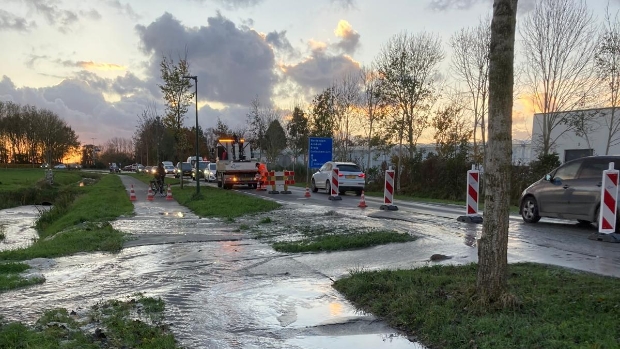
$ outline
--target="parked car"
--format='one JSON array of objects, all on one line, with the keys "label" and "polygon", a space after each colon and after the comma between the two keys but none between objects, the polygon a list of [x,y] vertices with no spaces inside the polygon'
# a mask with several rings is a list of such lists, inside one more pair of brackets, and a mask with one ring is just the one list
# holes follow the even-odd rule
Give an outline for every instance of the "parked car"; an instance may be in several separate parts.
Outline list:
[{"label": "parked car", "polygon": [[344,195],[348,191],[354,191],[359,196],[365,188],[365,174],[357,164],[350,162],[337,162],[329,161],[324,164],[317,172],[312,175],[311,184],[311,188],[313,192],[316,192],[320,189],[325,189],[328,194],[331,192],[331,184],[332,168],[338,168],[339,172],[339,194]]},{"label": "parked car", "polygon": [[209,162],[207,167],[204,170],[204,177],[206,182],[215,182],[216,180],[216,170],[217,164],[214,162]]},{"label": "parked car", "polygon": [[115,163],[110,163],[109,168],[109,172],[112,173],[120,173],[121,171],[119,166]]},{"label": "parked car", "polygon": [[[526,223],[536,223],[543,217],[577,220],[581,223],[598,223],[599,210],[601,197],[602,174],[604,170],[608,169],[610,161],[614,163],[614,168],[620,169],[620,156],[590,156],[567,162],[528,187],[522,193],[520,201],[519,212]],[[620,230],[620,225],[616,224],[616,228]]]},{"label": "parked car", "polygon": [[174,173],[175,178],[178,178],[192,175],[192,168],[190,163],[186,162],[178,162],[176,167],[175,170],[175,175]]},{"label": "parked car", "polygon": [[58,164],[54,166],[54,169],[67,169],[66,165],[62,164]]},{"label": "parked car", "polygon": [[207,167],[209,163],[210,162],[203,161],[199,161],[198,177],[197,175],[196,177],[196,172],[195,165],[192,169],[191,176],[193,181],[204,177],[204,171]]},{"label": "parked car", "polygon": [[143,172],[147,174],[152,174],[152,166],[146,166],[145,168],[144,166]]},{"label": "parked car", "polygon": [[135,171],[135,168],[134,170],[133,165],[127,165],[123,167],[122,166],[122,171],[127,171],[127,172],[131,171]]},{"label": "parked car", "polygon": [[175,166],[171,165],[165,164],[164,167],[166,174],[175,174]]}]

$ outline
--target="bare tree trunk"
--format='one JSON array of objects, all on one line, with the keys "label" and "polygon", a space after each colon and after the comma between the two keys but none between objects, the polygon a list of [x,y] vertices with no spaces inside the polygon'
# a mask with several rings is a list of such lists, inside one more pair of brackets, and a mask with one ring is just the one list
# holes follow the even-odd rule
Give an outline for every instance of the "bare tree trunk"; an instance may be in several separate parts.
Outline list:
[{"label": "bare tree trunk", "polygon": [[507,252],[509,217],[510,181],[512,142],[511,130],[512,124],[515,26],[516,22],[517,0],[494,0],[490,54],[489,85],[489,98],[488,151],[485,157],[485,174],[487,186],[485,197],[485,210],[482,236],[478,243],[478,255],[479,263],[477,277],[477,295],[485,302],[497,302],[506,293],[507,283]]}]

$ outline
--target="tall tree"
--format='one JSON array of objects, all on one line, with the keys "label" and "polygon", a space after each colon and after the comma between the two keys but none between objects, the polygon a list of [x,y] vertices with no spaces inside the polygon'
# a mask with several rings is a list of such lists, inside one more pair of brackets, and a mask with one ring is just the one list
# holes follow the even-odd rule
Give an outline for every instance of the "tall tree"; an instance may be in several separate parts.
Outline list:
[{"label": "tall tree", "polygon": [[335,143],[336,153],[335,159],[343,161],[351,160],[350,155],[349,148],[352,142],[353,134],[357,132],[361,126],[358,117],[358,109],[360,102],[360,83],[358,74],[349,73],[342,76],[340,80],[335,83],[334,88],[335,100],[334,102],[335,112],[334,112],[336,131]]},{"label": "tall tree", "polygon": [[507,253],[509,218],[512,145],[512,117],[514,74],[514,50],[517,0],[494,0],[491,33],[489,77],[489,122],[487,150],[484,164],[487,187],[485,194],[485,210],[482,235],[478,243],[477,295],[484,304],[501,302],[507,299]]},{"label": "tall tree", "polygon": [[472,126],[467,121],[464,115],[464,106],[462,102],[455,100],[443,107],[437,109],[431,123],[432,126],[435,130],[434,136],[437,148],[438,155],[446,159],[451,158],[455,158],[460,154],[467,154],[469,146],[468,144],[472,136],[473,130]]},{"label": "tall tree", "polygon": [[400,112],[400,116],[395,122],[397,126],[399,142],[399,155],[398,164],[397,191],[400,191],[400,180],[402,173],[401,163],[403,140],[406,140],[407,149],[409,153],[409,158],[413,158],[418,140],[428,125],[428,112],[437,95],[436,76],[438,66],[444,57],[440,39],[435,35],[424,32],[413,34],[403,32],[392,37],[381,50],[376,62],[378,71],[382,79],[382,90],[386,97],[397,106]]},{"label": "tall tree", "polygon": [[311,105],[312,111],[310,127],[310,132],[311,136],[320,137],[333,137],[336,126],[334,118],[334,87],[328,87],[319,94],[314,97]]},{"label": "tall tree", "polygon": [[611,109],[611,113],[603,118],[607,131],[605,155],[609,155],[609,148],[620,143],[620,118],[616,115],[617,109],[620,104],[620,24],[617,13],[612,19],[609,10],[607,6],[606,18],[602,34],[597,44],[595,55],[595,64],[598,77],[603,84],[606,90],[602,95],[606,97],[606,103]]},{"label": "tall tree", "polygon": [[520,25],[520,32],[523,42],[525,62],[525,79],[535,107],[542,114],[539,122],[542,132],[541,139],[534,140],[544,155],[549,154],[560,136],[570,130],[570,113],[564,113],[582,105],[584,94],[590,94],[596,83],[594,78],[593,60],[595,29],[593,17],[583,0],[539,0],[532,11],[527,14]]},{"label": "tall tree", "polygon": [[[248,127],[247,131],[248,135],[248,139],[253,149],[259,149],[259,158],[262,158],[262,151],[266,146],[265,142],[266,140],[266,131],[269,125],[275,120],[280,120],[280,111],[272,107],[266,107],[261,105],[257,96],[251,103],[249,112],[246,117]],[[240,130],[236,130],[236,133],[241,137]],[[242,133],[246,133],[245,129]]]},{"label": "tall tree", "polygon": [[366,169],[371,168],[371,156],[373,145],[373,138],[376,138],[375,129],[380,121],[384,119],[387,113],[388,106],[387,101],[381,93],[381,80],[375,68],[371,67],[364,67],[360,70],[361,92],[361,98],[360,105],[364,112],[365,120],[363,129],[365,133],[367,145],[367,150]]},{"label": "tall tree", "polygon": [[488,97],[488,80],[489,58],[490,32],[490,19],[481,19],[477,27],[463,29],[451,37],[450,44],[453,50],[452,61],[452,69],[458,80],[465,83],[471,102],[471,109],[474,121],[473,138],[473,148],[474,158],[477,163],[482,162],[477,144],[478,131],[480,132],[481,146],[484,152],[486,140],[486,120]]},{"label": "tall tree", "polygon": [[278,157],[281,153],[286,147],[286,134],[279,120],[276,119],[271,122],[268,127],[266,131],[265,141],[267,158],[270,163],[275,163]]},{"label": "tall tree", "polygon": [[291,119],[287,124],[286,127],[288,135],[288,145],[291,150],[296,161],[300,154],[304,154],[304,164],[306,163],[307,159],[309,136],[309,125],[308,120],[304,112],[297,104],[294,108]]},{"label": "tall tree", "polygon": [[184,58],[180,57],[177,64],[172,58],[163,56],[160,65],[160,69],[161,77],[164,83],[158,86],[163,94],[166,107],[163,123],[167,128],[171,129],[174,135],[177,158],[174,160],[179,160],[180,154],[188,145],[188,141],[185,136],[185,133],[181,131],[184,119],[189,107],[192,103],[194,98],[193,86],[191,80],[182,77],[190,75],[186,51]]}]

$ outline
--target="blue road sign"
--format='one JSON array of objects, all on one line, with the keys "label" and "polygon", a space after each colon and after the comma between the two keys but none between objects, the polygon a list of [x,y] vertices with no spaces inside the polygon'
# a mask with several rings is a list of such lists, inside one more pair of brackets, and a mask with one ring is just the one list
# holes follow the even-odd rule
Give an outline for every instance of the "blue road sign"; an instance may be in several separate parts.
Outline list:
[{"label": "blue road sign", "polygon": [[333,143],[332,138],[320,137],[309,137],[309,168],[319,168],[327,162],[332,160],[332,145]]}]

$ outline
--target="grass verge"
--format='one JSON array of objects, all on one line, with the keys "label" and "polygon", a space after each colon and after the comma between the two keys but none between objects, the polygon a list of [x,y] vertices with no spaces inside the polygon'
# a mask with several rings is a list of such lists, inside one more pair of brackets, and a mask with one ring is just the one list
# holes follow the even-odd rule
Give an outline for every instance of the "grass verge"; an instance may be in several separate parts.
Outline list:
[{"label": "grass verge", "polygon": [[2,241],[6,238],[5,231],[5,225],[4,225],[0,223],[0,241]]},{"label": "grass verge", "polygon": [[567,270],[557,267],[526,263],[509,265],[509,291],[521,300],[521,306],[517,309],[484,309],[471,302],[475,285],[477,266],[473,264],[462,266],[435,266],[409,270],[366,272],[352,272],[351,276],[334,282],[334,287],[359,308],[384,319],[391,325],[417,337],[423,344],[435,348],[620,348],[620,337],[618,333],[620,313],[620,294],[616,291],[620,286],[620,279]]},{"label": "grass verge", "polygon": [[358,232],[341,235],[323,235],[292,242],[278,242],[273,244],[273,248],[277,251],[294,253],[303,252],[316,252],[335,251],[357,249],[361,249],[373,246],[394,243],[406,242],[415,240],[415,238],[408,234],[404,234],[391,231],[372,231],[370,232]]},{"label": "grass verge", "polygon": [[113,229],[108,222],[123,214],[128,215],[133,212],[133,206],[126,195],[124,187],[117,176],[104,176],[101,180],[93,184],[69,190],[65,190],[52,209],[42,213],[36,224],[40,237],[29,247],[22,249],[0,251],[0,260],[25,260],[35,258],[53,258],[81,252],[91,252],[95,251],[118,252],[122,248],[123,240],[123,234]]},{"label": "grass verge", "polygon": [[0,263],[0,293],[10,290],[42,283],[44,282],[44,279],[39,277],[27,278],[20,277],[20,273],[25,271],[30,268],[27,264],[19,263]]},{"label": "grass verge", "polygon": [[247,195],[229,190],[207,186],[201,186],[200,191],[200,196],[196,197],[196,187],[175,188],[173,192],[174,198],[182,205],[187,207],[201,217],[213,217],[224,218],[229,220],[246,215],[271,211],[282,206],[273,201]]},{"label": "grass verge", "polygon": [[87,349],[116,348],[173,349],[179,348],[167,324],[163,322],[164,302],[160,299],[149,298],[138,295],[138,297],[127,301],[112,300],[93,306],[87,314],[70,313],[65,309],[57,309],[46,311],[32,328],[20,323],[0,323],[0,348],[63,348],[72,349],[82,348]]}]

